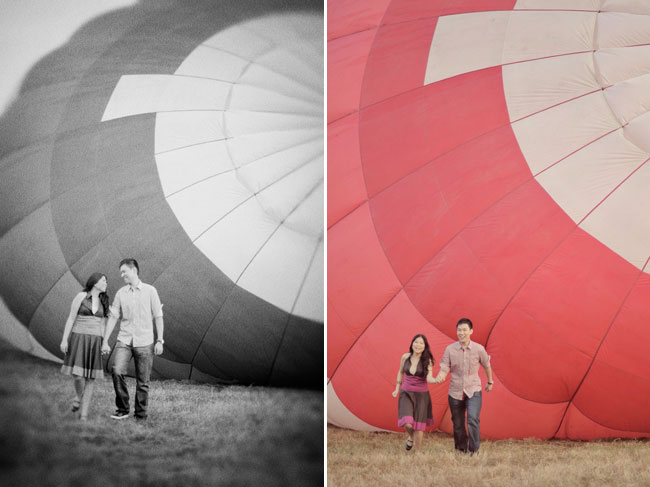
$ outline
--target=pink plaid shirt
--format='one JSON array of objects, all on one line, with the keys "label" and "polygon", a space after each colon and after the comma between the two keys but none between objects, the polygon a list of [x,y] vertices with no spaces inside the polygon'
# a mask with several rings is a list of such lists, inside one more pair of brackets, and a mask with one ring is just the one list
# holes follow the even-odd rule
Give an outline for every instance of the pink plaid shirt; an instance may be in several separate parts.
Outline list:
[{"label": "pink plaid shirt", "polygon": [[478,373],[480,364],[484,367],[490,367],[490,357],[483,346],[477,343],[470,341],[466,349],[463,349],[459,341],[449,345],[446,349],[440,362],[440,370],[450,373],[449,395],[453,398],[459,400],[463,400],[463,393],[472,398],[474,393],[481,390],[482,386]]}]

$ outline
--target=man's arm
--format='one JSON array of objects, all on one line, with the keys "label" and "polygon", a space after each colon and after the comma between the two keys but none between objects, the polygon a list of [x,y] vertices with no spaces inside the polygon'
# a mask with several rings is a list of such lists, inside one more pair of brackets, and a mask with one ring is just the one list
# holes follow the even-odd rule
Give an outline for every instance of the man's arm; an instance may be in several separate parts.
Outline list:
[{"label": "man's arm", "polygon": [[492,389],[493,385],[492,373],[491,366],[489,365],[483,367],[485,371],[487,378],[487,383],[485,389],[486,392],[488,392]]},{"label": "man's arm", "polygon": [[154,353],[158,355],[162,354],[163,350],[163,340],[164,324],[162,315],[154,318],[156,329],[157,339],[155,344]]}]

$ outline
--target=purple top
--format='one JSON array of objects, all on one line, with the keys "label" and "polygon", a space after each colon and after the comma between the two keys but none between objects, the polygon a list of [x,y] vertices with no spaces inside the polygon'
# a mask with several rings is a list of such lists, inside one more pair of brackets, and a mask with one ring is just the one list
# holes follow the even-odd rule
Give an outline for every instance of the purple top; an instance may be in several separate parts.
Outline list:
[{"label": "purple top", "polygon": [[[428,386],[426,380],[426,373],[424,376],[414,375],[410,374],[411,363],[410,358],[405,361],[404,368],[404,377],[401,389],[405,391],[416,392],[428,392]],[[421,359],[416,368],[416,375],[418,372],[422,373],[422,368]]]}]

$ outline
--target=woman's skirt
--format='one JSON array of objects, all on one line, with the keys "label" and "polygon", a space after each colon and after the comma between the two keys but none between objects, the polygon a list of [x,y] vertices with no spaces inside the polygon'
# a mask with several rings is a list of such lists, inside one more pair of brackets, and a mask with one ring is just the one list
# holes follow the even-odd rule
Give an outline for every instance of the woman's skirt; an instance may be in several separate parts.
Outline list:
[{"label": "woman's skirt", "polygon": [[424,431],[428,427],[433,426],[434,422],[432,412],[432,405],[430,395],[428,391],[424,392],[417,392],[401,390],[398,403],[398,426],[402,427],[406,424],[411,424],[416,431]]},{"label": "woman's skirt", "polygon": [[101,320],[97,319],[91,321],[90,317],[84,320],[79,320],[79,316],[73,327],[70,335],[67,354],[65,356],[61,372],[68,375],[73,375],[93,379],[104,377],[103,369],[101,348],[102,344],[101,327]]}]

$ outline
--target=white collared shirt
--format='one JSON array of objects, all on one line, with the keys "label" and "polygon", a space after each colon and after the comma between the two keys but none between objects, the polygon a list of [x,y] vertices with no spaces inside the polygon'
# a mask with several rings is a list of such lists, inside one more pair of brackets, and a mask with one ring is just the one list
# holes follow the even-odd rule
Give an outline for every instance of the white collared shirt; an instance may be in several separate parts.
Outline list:
[{"label": "white collared shirt", "polygon": [[110,308],[110,315],[121,320],[120,328],[117,338],[120,342],[137,347],[147,346],[154,342],[154,334],[153,319],[163,316],[162,307],[156,288],[141,281],[135,286],[127,285],[119,289]]}]

